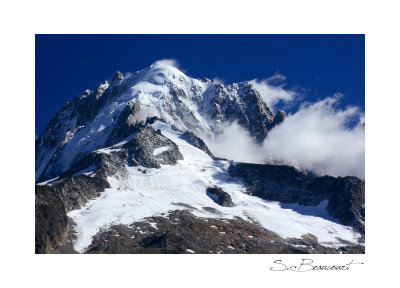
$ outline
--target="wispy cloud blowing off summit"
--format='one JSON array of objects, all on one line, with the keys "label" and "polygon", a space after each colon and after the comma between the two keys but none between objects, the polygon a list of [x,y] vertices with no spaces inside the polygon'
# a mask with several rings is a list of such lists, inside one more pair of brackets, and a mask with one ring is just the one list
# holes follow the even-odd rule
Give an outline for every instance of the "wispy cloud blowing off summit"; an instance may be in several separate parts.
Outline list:
[{"label": "wispy cloud blowing off summit", "polygon": [[169,66],[179,69],[183,70],[179,67],[179,64],[177,60],[175,59],[160,59],[162,60],[158,60],[153,63],[161,65]]}]

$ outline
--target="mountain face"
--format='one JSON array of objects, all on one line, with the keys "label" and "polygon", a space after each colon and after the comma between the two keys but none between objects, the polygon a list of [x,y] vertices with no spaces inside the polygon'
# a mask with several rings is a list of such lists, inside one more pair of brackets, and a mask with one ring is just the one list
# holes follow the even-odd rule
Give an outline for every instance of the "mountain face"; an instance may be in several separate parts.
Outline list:
[{"label": "mountain face", "polygon": [[36,141],[36,161],[35,165],[36,181],[41,182],[56,177],[92,151],[115,144],[132,134],[135,130],[135,124],[145,120],[149,117],[157,117],[173,125],[182,131],[190,131],[196,134],[213,136],[222,130],[224,121],[236,121],[260,142],[265,138],[269,129],[273,128],[274,115],[262,100],[258,92],[248,82],[236,83],[229,85],[216,84],[207,79],[200,81],[187,76],[175,68],[159,64],[155,64],[139,72],[125,76],[118,72],[98,87],[95,92],[87,90],[82,93],[71,103],[67,103],[56,115],[46,127],[45,133]]},{"label": "mountain face", "polygon": [[190,78],[176,68],[157,62],[149,67],[133,74],[123,75],[117,72],[94,91],[86,90],[73,101],[65,105],[48,124],[45,131],[36,141],[36,186],[36,253],[281,253],[363,253],[364,223],[364,182],[354,177],[319,177],[287,166],[235,163],[216,157],[201,138],[217,136],[224,128],[225,123],[236,122],[260,143],[272,128],[284,121],[286,114],[280,110],[275,116],[262,100],[258,92],[247,82],[222,85],[207,79],[201,80]]}]

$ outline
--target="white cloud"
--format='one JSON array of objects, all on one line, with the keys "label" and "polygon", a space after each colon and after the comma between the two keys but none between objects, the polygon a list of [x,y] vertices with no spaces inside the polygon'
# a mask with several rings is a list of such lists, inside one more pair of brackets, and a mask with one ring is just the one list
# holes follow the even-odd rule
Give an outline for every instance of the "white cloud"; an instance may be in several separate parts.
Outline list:
[{"label": "white cloud", "polygon": [[202,137],[213,154],[220,157],[240,162],[255,163],[263,163],[259,156],[260,147],[255,143],[254,139],[250,136],[249,132],[240,126],[237,122],[229,123],[224,123],[225,127],[221,130],[222,132],[216,136],[212,137],[204,135]]},{"label": "white cloud", "polygon": [[206,139],[207,144],[215,155],[236,161],[256,163],[264,163],[285,164],[312,171],[319,175],[346,176],[356,176],[364,179],[365,173],[365,131],[361,121],[353,128],[348,128],[348,123],[355,119],[364,119],[364,114],[355,107],[348,107],[342,110],[336,107],[340,95],[336,95],[313,104],[303,104],[296,113],[288,115],[284,122],[272,129],[262,145],[256,144],[253,138],[236,123],[228,125],[222,134],[212,139]]},{"label": "white cloud", "polygon": [[267,106],[274,111],[275,105],[282,101],[284,103],[292,102],[296,94],[294,91],[286,90],[284,87],[286,86],[285,82],[286,78],[284,75],[278,73],[270,77],[262,80],[254,79],[249,81],[260,94],[260,95]]},{"label": "white cloud", "polygon": [[265,79],[269,84],[273,85],[273,83],[281,83],[285,81],[286,81],[286,76],[280,73],[275,73],[274,75],[266,79]]},{"label": "white cloud", "polygon": [[348,128],[348,123],[356,117],[363,118],[363,114],[355,107],[348,107],[345,109],[339,109],[335,107],[338,97],[330,97],[314,104],[302,105],[298,112],[287,117],[283,123],[272,129],[263,144],[263,153],[265,161],[273,161],[296,166],[313,171],[319,175],[346,176],[350,175],[364,178],[365,174],[365,130],[361,123],[352,128]]},{"label": "white cloud", "polygon": [[222,84],[222,86],[225,82],[223,79],[216,77],[212,79],[213,82],[217,84]]}]

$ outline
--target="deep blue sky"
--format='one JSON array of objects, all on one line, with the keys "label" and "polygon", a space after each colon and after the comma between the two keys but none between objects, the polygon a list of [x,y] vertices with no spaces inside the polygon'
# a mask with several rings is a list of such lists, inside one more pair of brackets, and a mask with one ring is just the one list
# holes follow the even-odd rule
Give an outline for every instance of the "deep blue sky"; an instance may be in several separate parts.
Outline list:
[{"label": "deep blue sky", "polygon": [[228,83],[268,77],[279,71],[287,77],[288,88],[302,88],[305,99],[311,101],[327,97],[339,92],[344,94],[340,105],[356,105],[365,110],[365,80],[364,76],[365,60],[364,35],[36,35],[35,47],[36,59],[35,124],[37,136],[43,132],[46,124],[65,103],[72,100],[82,91],[88,89],[95,90],[100,83],[117,71],[126,72],[134,72],[148,66],[156,60],[172,58],[177,60],[187,75],[196,78],[211,78],[218,77]]}]

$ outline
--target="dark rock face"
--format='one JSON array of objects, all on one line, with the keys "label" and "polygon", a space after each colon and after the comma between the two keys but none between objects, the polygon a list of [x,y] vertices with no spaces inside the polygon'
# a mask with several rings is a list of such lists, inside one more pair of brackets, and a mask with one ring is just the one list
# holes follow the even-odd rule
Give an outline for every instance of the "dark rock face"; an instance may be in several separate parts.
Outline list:
[{"label": "dark rock face", "polygon": [[363,234],[365,229],[365,183],[361,180],[355,177],[341,177],[335,178],[330,176],[318,177],[298,171],[293,167],[282,165],[265,165],[239,163],[229,166],[229,172],[231,176],[242,178],[248,187],[247,192],[251,195],[257,196],[264,199],[278,201],[285,203],[297,203],[301,205],[307,205],[316,206],[324,200],[328,200],[328,205],[327,209],[330,215],[338,220],[345,225],[350,225]]},{"label": "dark rock face", "polygon": [[67,238],[60,245],[50,252],[52,254],[79,254],[74,248],[74,242],[75,242],[77,238],[75,232],[75,228],[76,224],[71,218],[67,216],[68,220],[67,229],[68,229]]},{"label": "dark rock face", "polygon": [[[127,149],[128,153],[128,164],[136,166],[139,165],[150,168],[160,168],[160,165],[172,165],[176,164],[178,160],[183,160],[183,157],[175,143],[168,138],[157,133],[151,126],[147,125],[143,128],[141,128],[139,133],[130,141],[122,146],[123,149]],[[161,150],[158,154],[156,148],[165,148],[165,150]]]},{"label": "dark rock face", "polygon": [[139,131],[139,127],[130,121],[129,119],[140,110],[140,105],[138,104],[135,105],[131,103],[129,103],[120,114],[116,124],[113,129],[105,144],[106,147],[111,146],[123,140],[132,134]]},{"label": "dark rock face", "polygon": [[115,72],[111,77],[111,83],[114,83],[115,81],[122,80],[124,77],[124,75],[119,71]]},{"label": "dark rock face", "polygon": [[364,234],[365,226],[365,183],[361,180],[355,177],[340,177],[336,178],[328,176],[314,178],[308,185],[308,189],[312,191],[324,191],[328,196],[328,200],[329,200],[327,209],[332,217],[337,218],[342,224],[353,226]]},{"label": "dark rock face", "polygon": [[220,187],[215,186],[213,187],[207,188],[206,192],[209,197],[216,203],[222,206],[227,207],[233,207],[235,206],[229,194],[222,190]]},{"label": "dark rock face", "polygon": [[64,205],[60,198],[54,192],[50,187],[36,185],[35,188],[35,253],[48,253],[63,243],[67,237],[68,230],[67,227],[67,218]]},{"label": "dark rock face", "polygon": [[75,177],[67,177],[53,183],[46,185],[36,185],[40,187],[45,187],[50,190],[53,194],[57,195],[65,205],[65,210],[70,211],[82,207],[86,202],[99,196],[105,189],[110,187],[108,182],[104,178],[98,177],[90,177],[83,174]]},{"label": "dark rock face", "polygon": [[87,172],[94,171],[96,177],[101,177],[106,180],[107,176],[112,176],[118,173],[123,174],[127,173],[124,164],[127,158],[124,154],[119,151],[117,152],[111,152],[107,154],[99,152],[94,152],[88,155],[81,160],[73,164],[71,168],[64,172],[60,177],[61,178],[77,176],[83,172]]},{"label": "dark rock face", "polygon": [[117,225],[106,231],[101,231],[95,235],[92,243],[85,252],[90,254],[99,253],[128,254],[153,253],[181,254],[186,253],[206,254],[215,253],[232,254],[232,253],[303,254],[313,253],[320,254],[352,253],[364,253],[364,246],[348,246],[344,244],[340,249],[329,248],[319,245],[316,238],[310,235],[305,235],[300,239],[283,239],[276,234],[257,225],[240,219],[228,219],[200,218],[195,216],[187,210],[176,210],[164,217],[153,217],[147,218],[140,222],[136,222],[129,225]]},{"label": "dark rock face", "polygon": [[273,127],[277,125],[278,125],[283,122],[286,117],[286,113],[284,111],[280,110],[278,110],[278,111],[274,117],[272,124]]},{"label": "dark rock face", "polygon": [[257,196],[261,198],[278,201],[285,203],[294,203],[298,202],[303,205],[317,205],[314,200],[313,193],[306,190],[306,183],[311,178],[304,173],[297,171],[294,167],[283,165],[270,165],[254,164],[238,163],[236,164],[232,164],[229,168],[229,174],[235,177],[239,177],[243,179],[248,187],[247,192],[251,195]]},{"label": "dark rock face", "polygon": [[216,158],[214,156],[208,148],[207,146],[202,139],[198,137],[193,133],[189,131],[186,131],[186,132],[182,134],[181,138],[185,140],[190,144],[198,148],[207,154],[212,158]]},{"label": "dark rock face", "polygon": [[[240,125],[250,132],[250,135],[255,138],[258,142],[262,142],[267,135],[268,131],[272,126],[273,114],[267,106],[266,106],[258,92],[247,82],[241,82],[230,85],[215,84],[212,88],[205,92],[205,98],[209,98],[212,102],[208,103],[203,103],[200,107],[200,111],[207,110],[211,107],[211,118],[221,122],[226,121],[231,122],[238,121],[239,126]],[[230,98],[228,95],[228,90],[237,90],[238,94],[242,95],[242,99],[240,100]]]}]

